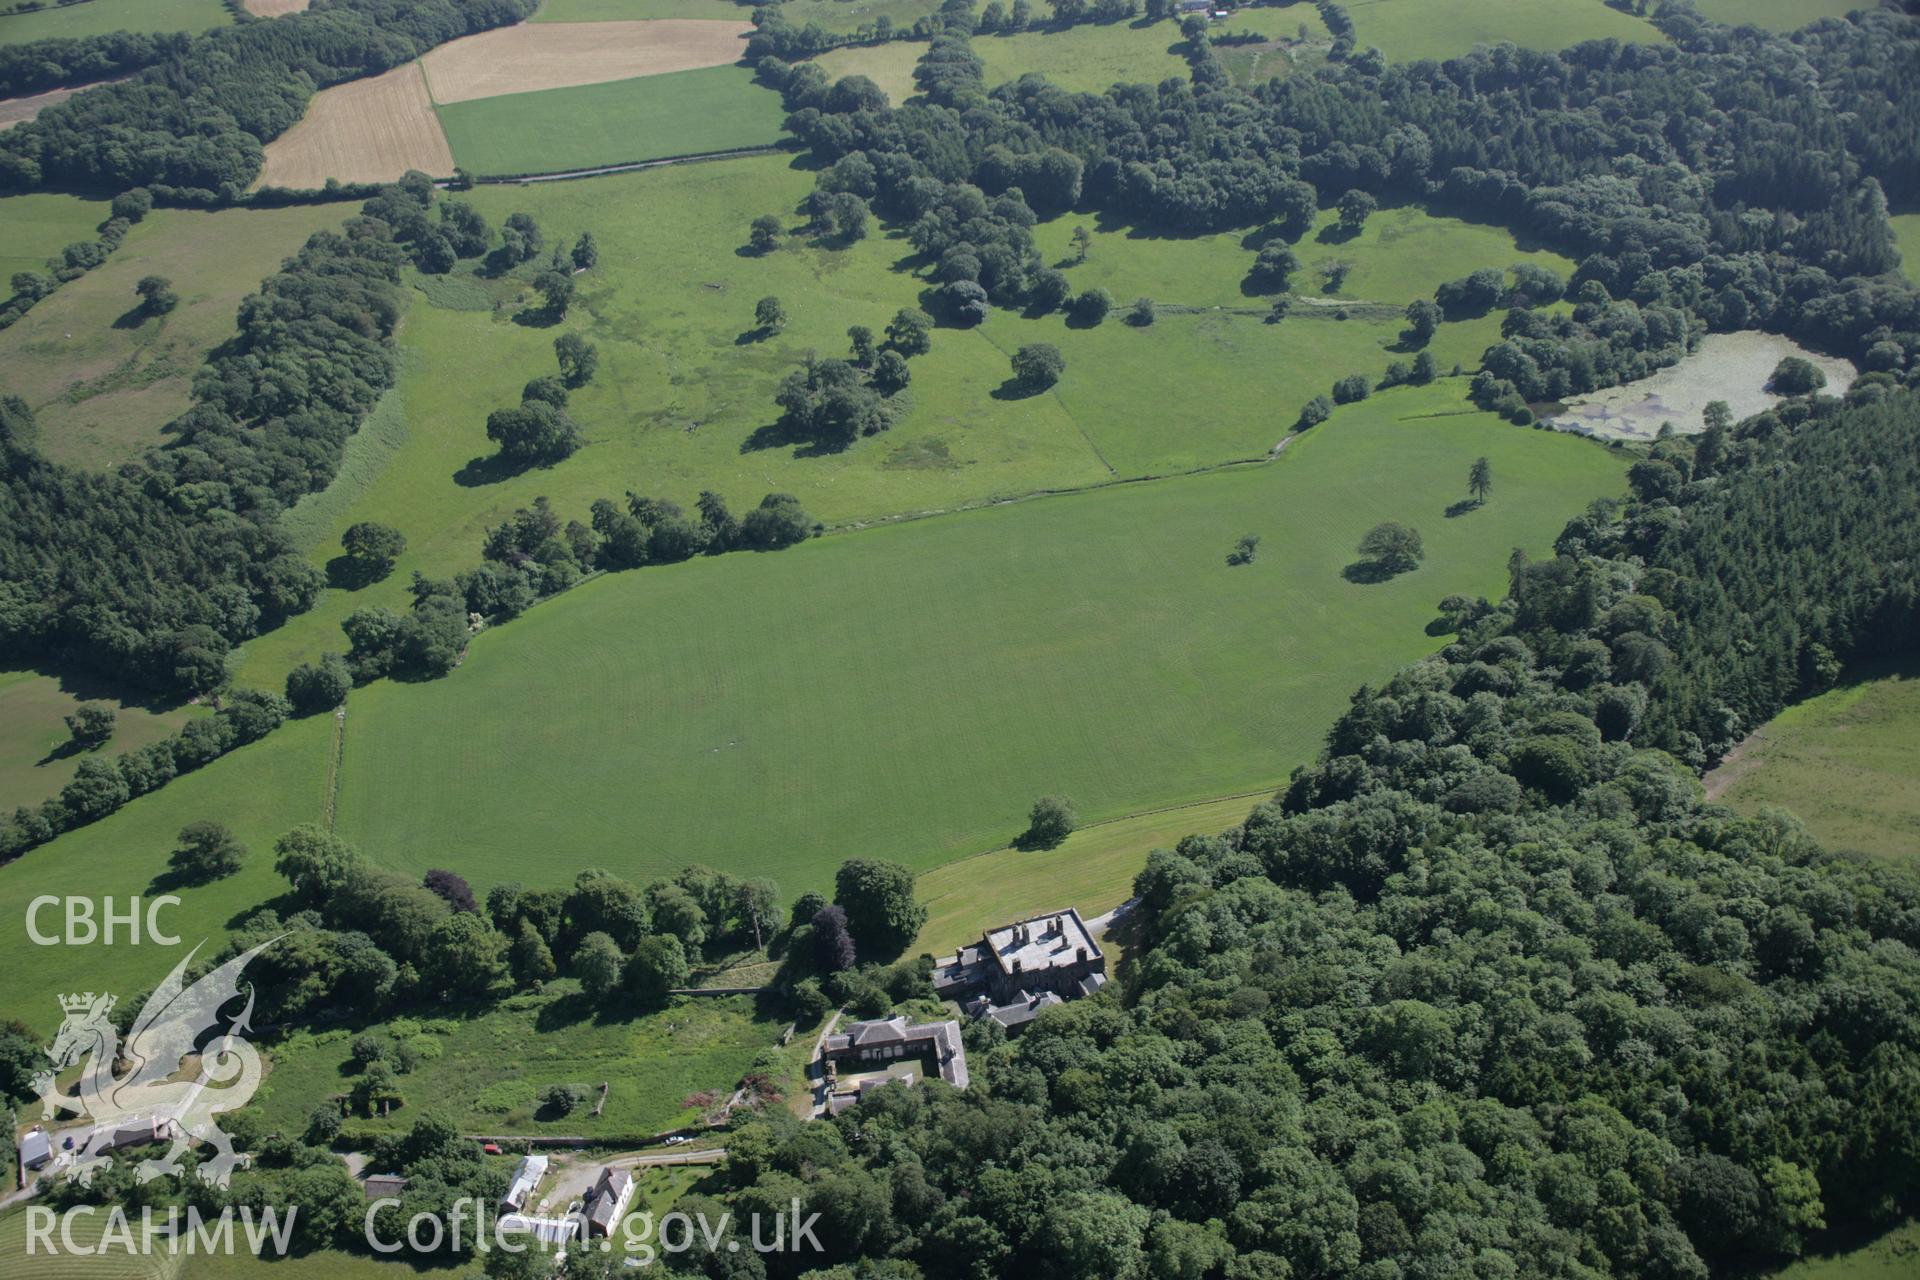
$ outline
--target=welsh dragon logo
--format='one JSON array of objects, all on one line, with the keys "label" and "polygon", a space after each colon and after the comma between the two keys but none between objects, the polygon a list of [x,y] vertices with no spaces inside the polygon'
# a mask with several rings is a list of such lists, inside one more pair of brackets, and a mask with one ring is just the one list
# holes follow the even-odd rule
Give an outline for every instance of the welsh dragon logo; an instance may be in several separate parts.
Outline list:
[{"label": "welsh dragon logo", "polygon": [[[138,1164],[139,1181],[183,1173],[179,1160],[191,1139],[212,1147],[213,1155],[199,1164],[199,1178],[224,1189],[239,1160],[215,1117],[245,1105],[253,1096],[262,1075],[260,1056],[244,1037],[255,1000],[249,983],[245,1006],[221,1029],[221,1009],[240,997],[239,974],[274,938],[219,966],[189,985],[185,979],[198,945],[148,997],[122,1043],[110,1016],[117,997],[89,992],[59,997],[65,1018],[48,1052],[54,1067],[35,1078],[45,1120],[67,1111],[94,1122],[63,1172],[68,1179],[87,1185],[117,1147],[133,1140],[167,1142],[167,1150]],[[72,1094],[60,1092],[57,1074],[85,1061]]]}]

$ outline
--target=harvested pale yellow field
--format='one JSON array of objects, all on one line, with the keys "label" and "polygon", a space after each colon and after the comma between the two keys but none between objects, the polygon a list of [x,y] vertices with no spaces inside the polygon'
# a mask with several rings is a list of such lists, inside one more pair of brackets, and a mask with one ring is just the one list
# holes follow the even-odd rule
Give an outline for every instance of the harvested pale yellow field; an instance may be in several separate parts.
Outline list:
[{"label": "harvested pale yellow field", "polygon": [[310,0],[243,0],[245,9],[256,16],[266,18],[281,16],[291,13],[303,11],[308,8]]},{"label": "harvested pale yellow field", "polygon": [[494,30],[459,39],[430,51],[422,59],[434,101],[442,105],[515,93],[618,81],[657,74],[729,64],[740,60],[753,29],[749,23],[706,20],[663,19],[638,21],[526,24]]},{"label": "harvested pale yellow field", "polygon": [[438,177],[452,175],[455,165],[418,63],[409,63],[384,74],[328,88],[314,97],[301,121],[265,148],[265,164],[257,184],[307,190],[323,186],[329,177],[345,182],[393,181],[412,168]]}]

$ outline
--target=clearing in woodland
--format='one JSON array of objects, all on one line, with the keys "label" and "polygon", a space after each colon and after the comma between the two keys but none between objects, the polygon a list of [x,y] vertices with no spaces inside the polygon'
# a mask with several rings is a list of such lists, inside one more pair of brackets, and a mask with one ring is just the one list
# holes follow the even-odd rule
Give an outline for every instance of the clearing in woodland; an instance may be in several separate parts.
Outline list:
[{"label": "clearing in woodland", "polygon": [[115,709],[116,722],[112,738],[94,753],[110,758],[158,740],[178,730],[194,712],[186,706],[161,709],[123,702],[87,681],[58,678],[27,670],[0,671],[0,807],[9,812],[17,806],[33,806],[57,794],[72,777],[85,753],[74,748],[64,717],[84,702],[103,702]]},{"label": "clearing in woodland", "polygon": [[1646,19],[1624,12],[1600,0],[1347,0],[1346,5],[1354,23],[1356,48],[1378,47],[1393,62],[1451,58],[1470,52],[1476,45],[1506,42],[1533,49],[1560,50],[1587,40],[1612,38],[1623,42],[1662,43],[1667,38]]},{"label": "clearing in woodland", "polygon": [[1893,860],[1920,864],[1920,663],[1864,669],[1835,688],[1785,710],[1748,739],[1706,781],[1710,795],[1749,815],[1769,805],[1793,811],[1826,849],[1859,851]]},{"label": "clearing in woodland", "polygon": [[331,87],[315,95],[301,121],[265,147],[265,164],[256,185],[304,189],[323,187],[329,177],[344,182],[393,181],[412,168],[443,178],[453,172],[454,157],[433,106],[418,62],[405,64],[383,74]]},{"label": "clearing in woodland", "polygon": [[64,194],[34,193],[0,197],[0,273],[9,277],[18,271],[46,271],[46,259],[57,255],[69,244],[97,239],[98,227],[111,216],[108,200],[92,200]]},{"label": "clearing in woodland", "polygon": [[1791,31],[1828,17],[1839,18],[1854,10],[1872,7],[1857,0],[1694,0],[1694,6],[1704,16],[1716,22],[1734,26],[1752,25],[1778,31]]},{"label": "clearing in woodland", "polygon": [[434,103],[443,105],[503,95],[602,83],[731,63],[742,58],[751,23],[671,19],[561,24],[520,24],[465,37],[433,49],[421,59]]},{"label": "clearing in woodland", "polygon": [[[163,441],[162,429],[190,406],[191,381],[212,349],[233,337],[238,304],[316,231],[340,226],[344,206],[310,205],[271,209],[186,210],[157,208],[130,230],[120,248],[95,269],[63,285],[0,335],[0,360],[7,390],[24,398],[36,412],[38,450],[52,461],[96,469],[131,460]],[[170,280],[180,300],[174,310],[158,317],[144,313],[134,289],[149,274]],[[0,202],[0,213],[15,201],[43,197],[18,197]]]}]

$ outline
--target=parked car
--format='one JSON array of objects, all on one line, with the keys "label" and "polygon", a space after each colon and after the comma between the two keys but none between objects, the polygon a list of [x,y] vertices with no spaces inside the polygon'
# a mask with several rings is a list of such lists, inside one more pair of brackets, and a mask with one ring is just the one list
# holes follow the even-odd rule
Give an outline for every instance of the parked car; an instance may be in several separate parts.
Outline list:
[{"label": "parked car", "polygon": [[665,1138],[665,1144],[669,1146],[673,1146],[691,1142],[692,1138],[685,1135],[673,1135]]},{"label": "parked car", "polygon": [[498,1155],[502,1154],[502,1148],[496,1143],[488,1142],[483,1144],[482,1151],[488,1155]]}]

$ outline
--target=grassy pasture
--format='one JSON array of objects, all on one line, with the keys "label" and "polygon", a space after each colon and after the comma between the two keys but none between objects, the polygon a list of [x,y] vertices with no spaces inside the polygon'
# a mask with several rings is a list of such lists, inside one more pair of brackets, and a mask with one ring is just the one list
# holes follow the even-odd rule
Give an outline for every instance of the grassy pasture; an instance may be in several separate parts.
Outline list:
[{"label": "grassy pasture", "polygon": [[193,712],[187,707],[157,709],[123,703],[95,688],[23,670],[0,672],[0,807],[9,812],[16,806],[31,806],[57,793],[73,777],[82,755],[65,752],[71,737],[63,718],[84,701],[105,701],[118,713],[114,736],[100,752],[109,756],[136,749],[176,732]]},{"label": "grassy pasture", "polygon": [[[730,1093],[757,1054],[773,1045],[785,1023],[757,1015],[748,997],[692,999],[641,1017],[597,1016],[576,993],[518,996],[483,1014],[433,1023],[413,1041],[426,1050],[416,1070],[398,1079],[405,1105],[384,1118],[352,1117],[348,1123],[356,1130],[403,1130],[431,1108],[447,1109],[464,1132],[577,1134],[616,1137],[649,1135],[696,1120],[700,1111],[682,1104],[689,1095],[703,1090]],[[273,1065],[254,1102],[273,1126],[290,1132],[302,1129],[312,1111],[331,1097],[351,1091],[355,1077],[349,1046],[357,1031],[341,1029],[309,1034],[268,1049]],[[611,1084],[605,1111],[595,1118],[586,1107],[562,1119],[540,1117],[536,1097],[553,1083],[584,1083],[597,1090],[603,1080]]]},{"label": "grassy pasture", "polygon": [[1920,864],[1920,664],[1866,670],[1834,689],[1784,710],[1708,780],[1711,789],[1721,785],[1720,801],[1748,814],[1766,806],[1783,806],[1797,814],[1820,842],[1830,849],[1855,850],[1898,861]]},{"label": "grassy pasture", "polygon": [[184,1259],[177,1280],[403,1280],[410,1276],[418,1280],[452,1280],[468,1272],[464,1265],[418,1265],[418,1255],[402,1254],[398,1261],[329,1249],[295,1256],[261,1259],[240,1251],[230,1255],[198,1255]]},{"label": "grassy pasture", "polygon": [[[1124,22],[999,35],[978,35],[971,46],[983,61],[989,88],[1038,72],[1062,87],[1077,92],[1101,92],[1116,83],[1157,83],[1168,78],[1188,80],[1191,70],[1180,50],[1182,40],[1176,23],[1135,24]],[[1274,38],[1259,45],[1220,49],[1220,55],[1242,81],[1273,76],[1286,68],[1287,55],[1279,50],[1281,36],[1290,40],[1299,24],[1305,21],[1320,40],[1327,38],[1315,11],[1302,4],[1283,9],[1249,9],[1219,27],[1223,31],[1258,31]],[[834,79],[859,73],[875,81],[896,105],[915,92],[911,74],[925,44],[893,41],[886,44],[835,49],[816,58]]]},{"label": "grassy pasture", "polygon": [[[162,441],[161,429],[190,406],[190,381],[210,350],[233,336],[238,304],[317,230],[339,226],[348,211],[342,206],[297,206],[270,210],[237,209],[208,212],[159,208],[131,230],[120,248],[100,266],[63,286],[0,335],[0,365],[6,386],[35,408],[41,453],[57,462],[97,468],[128,460]],[[182,301],[164,317],[144,317],[134,290],[139,279],[153,273],[171,279]]]},{"label": "grassy pasture", "polygon": [[1586,40],[1612,38],[1627,42],[1661,43],[1666,37],[1648,21],[1608,6],[1601,0],[1352,0],[1346,6],[1354,22],[1356,48],[1379,47],[1392,62],[1451,58],[1470,52],[1475,45],[1505,42],[1541,50],[1560,50]]},{"label": "grassy pasture", "polygon": [[[47,1241],[34,1241],[34,1252],[29,1255],[28,1214],[24,1205],[0,1217],[0,1280],[179,1280],[185,1259],[161,1252],[146,1254],[124,1250],[116,1243],[101,1255],[66,1253],[60,1225],[56,1223],[50,1242],[54,1251],[50,1255]],[[70,1235],[76,1248],[90,1251],[99,1247],[107,1226],[104,1211],[71,1219]],[[135,1250],[139,1248],[140,1211],[129,1211]]]},{"label": "grassy pasture", "polygon": [[750,20],[754,5],[733,0],[544,0],[529,22],[551,24],[679,18],[741,21]]},{"label": "grassy pasture", "polygon": [[676,72],[595,85],[510,95],[444,105],[437,108],[456,162],[478,174],[493,175],[557,171],[770,144],[779,140],[785,112],[777,94],[754,83],[752,71],[737,65]]},{"label": "grassy pasture", "polygon": [[1864,0],[1693,0],[1702,15],[1716,22],[1734,26],[1751,25],[1778,31],[1791,31],[1828,17],[1843,17],[1851,11],[1875,7]]},{"label": "grassy pasture", "polygon": [[1807,1257],[1774,1273],[1770,1280],[1908,1280],[1920,1270],[1920,1221],[1910,1220],[1865,1244],[1841,1252]]},{"label": "grassy pasture", "polygon": [[[479,190],[470,197],[496,225],[515,209],[531,212],[555,242],[592,228],[602,248],[601,267],[579,278],[582,299],[562,327],[516,324],[518,282],[424,281],[402,331],[408,365],[377,433],[356,438],[336,489],[300,505],[295,530],[323,565],[348,522],[373,518],[403,529],[410,546],[388,582],[353,593],[331,592],[315,611],[246,646],[241,679],[276,687],[290,665],[343,645],[338,622],[363,602],[401,606],[412,570],[443,576],[472,563],[487,527],[540,494],[575,518],[596,498],[635,488],[687,502],[708,487],[742,507],[774,489],[796,493],[816,517],[840,525],[1262,454],[1289,430],[1299,405],[1346,370],[1385,371],[1400,322],[1301,314],[1276,327],[1251,314],[1168,315],[1145,331],[1111,320],[1094,331],[998,312],[980,330],[938,330],[932,352],[913,361],[912,410],[892,431],[838,454],[754,443],[773,419],[776,382],[808,352],[841,353],[849,323],[879,327],[920,289],[905,242],[880,235],[841,251],[791,245],[761,259],[736,253],[754,213],[794,209],[812,179],[777,154],[582,181]],[[1143,292],[1167,302],[1261,310],[1266,302],[1239,292],[1253,255],[1237,234],[1163,240],[1096,228],[1088,261],[1067,271],[1076,288],[1104,285],[1124,302]],[[579,329],[601,347],[602,373],[571,405],[590,442],[578,456],[553,468],[473,483],[473,467],[490,453],[483,420],[534,375],[552,370],[551,338],[562,329]],[[1503,266],[1522,256],[1508,239],[1462,223],[1385,211],[1346,255],[1383,260],[1370,272],[1394,309],[1475,260]],[[1010,349],[1035,340],[1057,341],[1068,359],[1067,378],[1049,395],[1002,399]],[[1472,365],[1497,335],[1497,317],[1443,326],[1434,343],[1441,366]],[[755,298],[781,296],[793,319],[777,338],[742,342]],[[1061,218],[1036,229],[1047,261],[1065,259],[1075,218]],[[1205,412],[1190,404],[1189,381],[1208,386]]]},{"label": "grassy pasture", "polygon": [[[866,76],[885,92],[892,104],[898,105],[917,92],[913,79],[915,64],[926,48],[925,44],[896,41],[877,45],[849,46],[830,50],[814,59],[835,80],[854,75]],[[982,37],[975,44],[976,51],[989,37]]]},{"label": "grassy pasture", "polygon": [[8,277],[21,270],[43,271],[46,259],[60,253],[68,244],[96,238],[98,226],[110,216],[109,202],[53,193],[33,193],[0,198],[0,270]]},{"label": "grassy pasture", "polygon": [[79,37],[123,31],[141,32],[204,31],[232,23],[232,17],[218,0],[88,0],[84,3],[58,7],[53,5],[32,13],[0,15],[0,44],[16,44],[56,37]]},{"label": "grassy pasture", "polygon": [[[1550,250],[1517,247],[1511,232],[1494,225],[1429,214],[1418,206],[1404,205],[1377,210],[1351,240],[1338,234],[1338,212],[1325,209],[1295,248],[1303,269],[1292,280],[1295,291],[1304,296],[1345,300],[1372,300],[1400,307],[1418,297],[1431,298],[1439,284],[1466,274],[1477,265],[1505,268],[1522,261],[1555,272],[1566,280],[1576,268],[1576,262]],[[1335,261],[1350,263],[1350,270],[1338,292],[1325,291],[1322,269]]]},{"label": "grassy pasture", "polygon": [[1256,43],[1216,45],[1214,53],[1233,81],[1247,86],[1324,65],[1325,53],[1332,39],[1314,6],[1303,2],[1281,7],[1244,8],[1228,20],[1214,25],[1213,36],[1253,32],[1266,38]]},{"label": "grassy pasture", "polygon": [[[217,950],[236,916],[284,892],[284,884],[271,869],[273,841],[291,826],[322,819],[334,722],[330,716],[293,722],[260,742],[180,778],[98,823],[83,827],[0,868],[0,918],[11,922],[0,942],[0,955],[21,978],[0,987],[0,1017],[17,1018],[44,1034],[60,1023],[58,993],[79,990],[113,991],[128,998],[160,981],[180,956],[170,949],[151,946],[34,946],[22,926],[29,901],[40,894],[114,896],[122,907],[127,896],[154,894],[179,830],[195,820],[215,819],[228,825],[251,852],[241,871],[212,885],[178,890],[182,905],[163,914],[164,926],[190,947],[204,938]],[[53,915],[42,916],[43,931],[55,927]]]},{"label": "grassy pasture", "polygon": [[1182,43],[1177,24],[1168,21],[1142,26],[1121,22],[1106,24],[1084,24],[1062,29],[975,38],[971,45],[985,64],[988,87],[1015,80],[1028,73],[1041,73],[1060,87],[1079,92],[1101,92],[1116,83],[1156,83],[1169,78],[1188,81],[1191,69],[1177,47]]},{"label": "grassy pasture", "polygon": [[[755,4],[741,0],[545,0],[531,21],[538,23],[607,21],[634,19],[686,18],[749,21]],[[783,6],[783,15],[798,26],[813,22],[830,31],[851,32],[885,14],[900,28],[910,27],[918,18],[936,13],[939,0],[789,0]]]},{"label": "grassy pasture", "polygon": [[[1544,547],[1567,513],[1618,486],[1619,460],[1585,441],[1514,429],[1480,413],[1426,416],[1449,408],[1458,385],[1379,396],[1294,445],[1278,464],[1029,502],[826,539],[781,555],[742,555],[603,578],[477,640],[456,676],[427,686],[377,685],[355,694],[342,775],[340,830],[381,862],[416,871],[452,859],[475,882],[560,880],[588,863],[648,877],[695,859],[780,879],[787,893],[822,885],[843,856],[882,853],[921,868],[1009,841],[1035,793],[1062,791],[1090,821],[1271,785],[1311,754],[1350,690],[1433,647],[1422,628],[1435,600],[1450,592],[1496,593],[1511,546]],[[1341,579],[1361,531],[1389,515],[1415,522],[1430,541],[1427,568],[1383,585],[1359,586]],[[1502,500],[1466,519],[1442,519],[1472,459],[1484,453],[1503,480]],[[1250,529],[1266,537],[1267,555],[1244,571],[1223,565],[1234,538]]]},{"label": "grassy pasture", "polygon": [[929,907],[929,916],[912,949],[944,954],[980,936],[984,929],[1038,911],[1073,905],[1088,919],[1103,913],[1132,897],[1132,882],[1153,849],[1171,847],[1188,834],[1214,834],[1239,824],[1266,795],[1260,792],[1133,816],[1079,829],[1054,849],[1029,851],[1011,847],[950,862],[923,873],[916,882],[916,896]]},{"label": "grassy pasture", "polygon": [[1894,215],[1891,219],[1896,242],[1901,255],[1901,269],[1911,281],[1920,282],[1920,211]]}]

